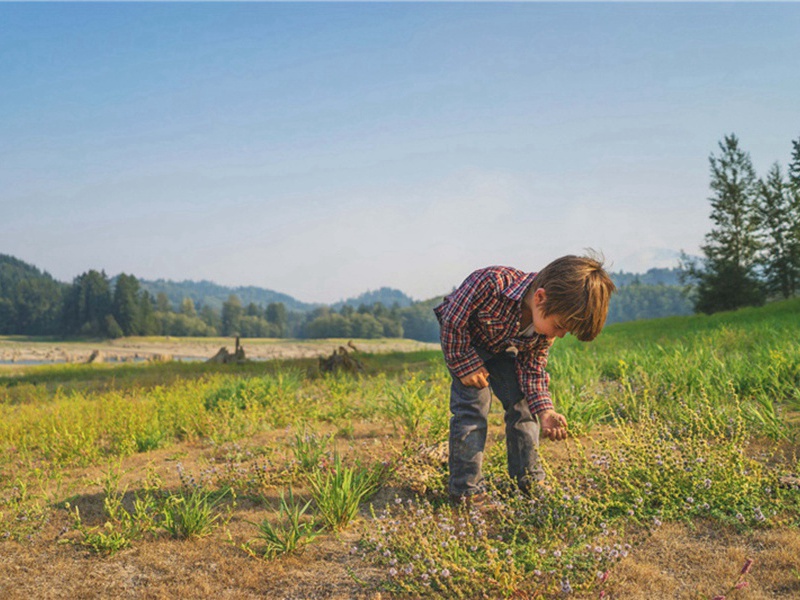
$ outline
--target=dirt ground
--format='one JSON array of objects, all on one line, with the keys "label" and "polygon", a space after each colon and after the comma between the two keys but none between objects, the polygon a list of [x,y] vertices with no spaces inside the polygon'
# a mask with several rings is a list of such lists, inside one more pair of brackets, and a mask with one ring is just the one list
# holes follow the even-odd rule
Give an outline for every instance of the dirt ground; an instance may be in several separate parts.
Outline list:
[{"label": "dirt ground", "polygon": [[[42,531],[30,541],[0,543],[0,600],[99,599],[156,599],[197,598],[301,600],[385,600],[396,597],[380,584],[384,573],[351,551],[370,521],[368,507],[363,508],[358,523],[339,534],[328,534],[316,540],[300,555],[283,557],[267,562],[248,557],[238,546],[252,535],[252,524],[265,516],[264,508],[241,502],[230,521],[207,538],[175,540],[164,537],[134,543],[132,547],[109,556],[94,554],[77,545],[68,543],[70,518],[66,510],[57,508]],[[737,578],[746,558],[754,560],[747,587],[727,594],[727,600],[742,599],[756,600],[800,598],[800,535],[795,528],[766,529],[741,533],[713,522],[696,521],[691,524],[666,523],[613,568],[603,597],[624,600],[655,599],[708,600],[726,592]],[[124,459],[122,486],[137,485],[148,467],[156,469],[167,487],[178,486],[177,461],[189,472],[198,472],[225,449],[197,442],[179,444]],[[71,498],[89,525],[101,524],[102,494],[96,481],[103,470],[102,466],[65,470],[63,480],[74,483],[61,494]],[[358,444],[368,444],[375,456],[388,457],[398,441],[389,428],[381,429],[359,424],[355,432]],[[284,431],[259,434],[242,446],[257,447],[286,444]],[[373,501],[377,506],[391,501],[395,493],[408,496],[409,490],[384,489]],[[545,445],[552,461],[562,460],[560,444]],[[569,596],[583,599],[598,598],[598,590]],[[270,504],[277,506],[277,492],[269,496]],[[501,443],[497,434],[493,443]]]},{"label": "dirt ground", "polygon": [[[101,361],[122,362],[134,360],[161,360],[168,359],[199,360],[212,358],[222,346],[234,351],[236,341],[232,338],[177,338],[168,337],[131,337],[114,340],[71,342],[32,341],[26,338],[0,337],[0,363],[19,364],[29,362],[55,363],[60,362],[86,362],[95,350],[100,353]],[[347,346],[350,339],[305,340],[272,339],[242,339],[241,344],[248,358],[255,360],[302,358],[314,358],[329,355],[340,346]],[[373,340],[353,340],[354,344],[359,351],[371,353],[400,352],[440,348],[438,344],[404,339],[377,339]]]}]

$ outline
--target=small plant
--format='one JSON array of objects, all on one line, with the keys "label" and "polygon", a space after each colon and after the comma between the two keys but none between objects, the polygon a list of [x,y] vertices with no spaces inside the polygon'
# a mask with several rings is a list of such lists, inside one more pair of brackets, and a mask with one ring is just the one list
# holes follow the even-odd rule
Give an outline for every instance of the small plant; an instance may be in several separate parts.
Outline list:
[{"label": "small plant", "polygon": [[161,520],[160,525],[171,537],[179,539],[193,537],[202,537],[210,534],[222,516],[217,509],[227,494],[227,491],[214,498],[214,494],[199,487],[196,487],[188,491],[184,490],[167,496],[161,508],[160,513]]},{"label": "small plant", "polygon": [[378,464],[370,468],[365,468],[358,465],[351,467],[345,466],[337,452],[334,456],[333,465],[328,469],[314,471],[307,477],[313,498],[322,517],[328,526],[334,530],[342,530],[356,517],[360,503],[369,498],[379,487],[385,473],[383,466]]},{"label": "small plant", "polygon": [[[110,469],[93,483],[102,485],[104,494],[103,504],[106,521],[103,526],[90,528],[83,523],[79,508],[74,506],[73,515],[73,526],[81,535],[78,543],[98,553],[113,553],[130,546],[133,541],[142,538],[146,533],[155,530],[156,501],[154,494],[155,489],[148,480],[143,491],[135,495],[131,512],[124,505],[124,499],[127,488],[120,488],[122,472],[120,463],[115,469]],[[71,509],[70,504],[66,503],[64,508]],[[148,479],[154,474],[150,473]]]},{"label": "small plant", "polygon": [[298,431],[295,435],[292,449],[296,460],[302,472],[309,472],[319,467],[321,461],[328,453],[328,447],[332,438],[331,436],[320,436],[312,432],[310,434],[304,425],[302,432]]},{"label": "small plant", "polygon": [[242,548],[250,555],[268,560],[280,555],[297,552],[310,543],[320,534],[315,528],[315,521],[302,519],[311,505],[311,500],[302,505],[294,499],[293,491],[289,487],[288,498],[281,492],[278,524],[274,524],[265,518],[260,524],[252,523],[259,530],[255,541],[260,542],[260,547],[253,547],[253,541],[244,544]]},{"label": "small plant", "polygon": [[418,440],[423,434],[428,434],[429,438],[437,439],[446,433],[449,413],[445,404],[441,401],[445,394],[444,388],[421,379],[417,376],[413,376],[404,383],[394,381],[386,383],[386,394],[388,398],[388,412],[403,431],[405,439],[412,441]]}]

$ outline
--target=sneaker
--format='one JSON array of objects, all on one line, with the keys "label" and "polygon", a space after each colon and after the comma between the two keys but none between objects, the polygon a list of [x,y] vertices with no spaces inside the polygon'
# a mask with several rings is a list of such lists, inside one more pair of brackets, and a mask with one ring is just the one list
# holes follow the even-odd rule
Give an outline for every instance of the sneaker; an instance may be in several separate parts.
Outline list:
[{"label": "sneaker", "polygon": [[464,495],[450,494],[450,502],[453,506],[458,507],[472,508],[473,507],[483,508],[489,505],[490,501],[490,498],[488,494],[484,492],[480,492],[472,494]]}]

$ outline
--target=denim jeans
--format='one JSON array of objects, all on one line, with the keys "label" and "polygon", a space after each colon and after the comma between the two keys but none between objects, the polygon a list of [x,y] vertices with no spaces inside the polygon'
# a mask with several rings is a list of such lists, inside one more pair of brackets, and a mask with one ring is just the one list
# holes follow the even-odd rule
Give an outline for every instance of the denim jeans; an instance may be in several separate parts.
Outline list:
[{"label": "denim jeans", "polygon": [[531,413],[517,380],[514,354],[510,352],[494,354],[479,348],[475,348],[489,373],[489,388],[480,389],[464,386],[456,376],[452,374],[450,405],[451,414],[449,444],[450,494],[457,496],[471,495],[483,491],[484,481],[482,473],[482,465],[487,432],[487,418],[491,404],[492,392],[500,400],[505,411],[505,425],[508,473],[524,492],[534,481],[543,480],[545,475],[540,465],[538,456],[539,422]]}]

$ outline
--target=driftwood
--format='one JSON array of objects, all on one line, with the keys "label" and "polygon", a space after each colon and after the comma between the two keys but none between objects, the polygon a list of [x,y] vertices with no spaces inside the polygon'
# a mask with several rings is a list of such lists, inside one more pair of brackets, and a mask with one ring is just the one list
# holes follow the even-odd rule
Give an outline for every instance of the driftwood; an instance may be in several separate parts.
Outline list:
[{"label": "driftwood", "polygon": [[246,358],[244,349],[240,344],[239,339],[237,336],[235,350],[232,354],[226,347],[221,347],[215,355],[206,361],[207,363],[226,364],[230,364],[247,362],[248,359]]},{"label": "driftwood", "polygon": [[[331,373],[342,371],[354,373],[364,372],[365,368],[363,364],[349,352],[343,345],[332,353],[330,357],[319,357],[319,371]],[[348,345],[355,351],[355,347],[351,341]]]},{"label": "driftwood", "polygon": [[104,358],[102,353],[98,350],[94,350],[91,354],[86,361],[87,364],[92,363],[100,363],[104,362]]}]

